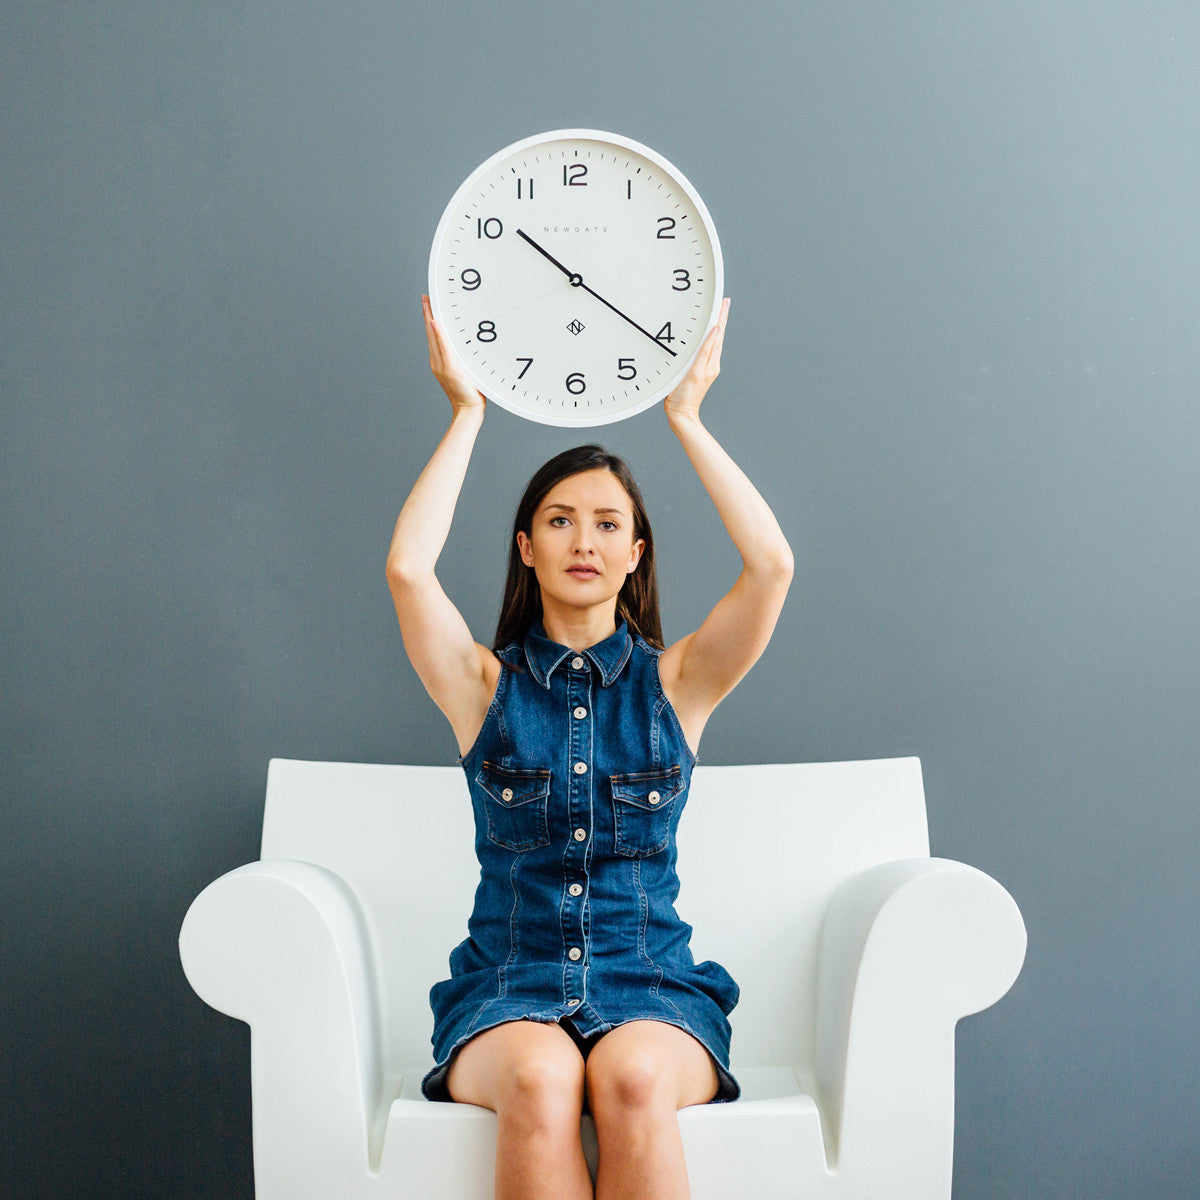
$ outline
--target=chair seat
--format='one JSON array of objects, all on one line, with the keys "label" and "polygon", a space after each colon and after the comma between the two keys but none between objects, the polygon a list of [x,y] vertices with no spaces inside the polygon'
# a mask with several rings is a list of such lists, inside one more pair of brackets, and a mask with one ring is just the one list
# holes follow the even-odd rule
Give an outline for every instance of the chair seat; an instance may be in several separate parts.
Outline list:
[{"label": "chair seat", "polygon": [[[816,1112],[812,1099],[802,1089],[793,1071],[785,1067],[738,1068],[736,1076],[742,1088],[742,1095],[736,1105],[767,1101],[789,1101],[804,1100]],[[428,1067],[414,1067],[405,1071],[396,1099],[426,1103],[419,1086]],[[430,1107],[469,1113],[482,1111],[471,1105],[455,1105],[447,1104]],[[713,1109],[718,1111],[731,1107],[727,1105],[713,1105]]]},{"label": "chair seat", "polygon": [[[760,1200],[802,1194],[818,1198],[826,1194],[831,1177],[823,1170],[820,1179],[809,1179],[807,1191],[796,1192],[797,1183],[826,1159],[818,1110],[813,1098],[802,1089],[793,1071],[784,1067],[737,1068],[743,1095],[734,1103],[691,1106],[679,1112],[680,1126],[691,1173],[693,1200],[727,1200],[730,1195],[753,1195]],[[431,1197],[474,1195],[489,1184],[494,1166],[495,1120],[493,1113],[476,1105],[427,1102],[419,1090],[425,1067],[407,1069],[389,1114],[379,1174],[404,1179],[408,1187],[421,1180],[414,1194]],[[589,1165],[595,1175],[598,1151],[593,1120],[586,1114],[581,1121],[582,1140]]]}]

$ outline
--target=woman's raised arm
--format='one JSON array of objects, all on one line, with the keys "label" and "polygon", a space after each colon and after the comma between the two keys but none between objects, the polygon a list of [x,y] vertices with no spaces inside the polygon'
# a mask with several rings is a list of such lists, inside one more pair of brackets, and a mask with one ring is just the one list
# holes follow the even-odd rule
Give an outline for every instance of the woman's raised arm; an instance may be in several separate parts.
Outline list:
[{"label": "woman's raised arm", "polygon": [[718,374],[729,305],[725,300],[717,325],[707,338],[687,376],[664,403],[668,420],[714,503],[743,563],[738,579],[696,631],[670,646],[660,658],[660,672],[666,693],[676,711],[691,746],[695,749],[707,718],[762,654],[774,630],[793,572],[793,555],[773,513],[758,491],[699,420],[699,405]]},{"label": "woman's raised arm", "polygon": [[452,404],[452,423],[410,493],[400,513],[388,555],[386,572],[407,653],[422,683],[451,724],[463,753],[468,749],[480,729],[499,676],[499,662],[489,648],[476,643],[457,608],[446,595],[435,573],[436,563],[444,546],[487,402],[466,377],[432,315],[427,296],[422,300],[432,369]]}]

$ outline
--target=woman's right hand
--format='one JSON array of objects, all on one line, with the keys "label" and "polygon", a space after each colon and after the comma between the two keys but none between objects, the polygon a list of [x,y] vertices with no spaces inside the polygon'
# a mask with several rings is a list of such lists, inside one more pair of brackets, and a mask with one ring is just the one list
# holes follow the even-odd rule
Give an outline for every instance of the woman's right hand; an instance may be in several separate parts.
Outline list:
[{"label": "woman's right hand", "polygon": [[430,368],[452,404],[453,415],[465,410],[478,409],[481,414],[486,405],[486,399],[467,375],[441,327],[433,317],[430,298],[425,294],[422,299],[426,330],[430,353]]}]

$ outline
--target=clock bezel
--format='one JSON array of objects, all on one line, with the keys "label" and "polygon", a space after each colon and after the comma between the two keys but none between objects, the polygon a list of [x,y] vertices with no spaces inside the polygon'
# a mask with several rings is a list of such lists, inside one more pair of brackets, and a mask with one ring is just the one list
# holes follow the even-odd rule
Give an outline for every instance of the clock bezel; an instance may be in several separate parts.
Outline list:
[{"label": "clock bezel", "polygon": [[724,292],[723,258],[715,225],[706,205],[691,182],[676,166],[657,151],[633,139],[609,132],[583,128],[565,128],[533,135],[519,140],[497,151],[472,171],[458,188],[443,211],[434,236],[428,267],[428,290],[433,314],[454,343],[453,333],[442,320],[438,259],[452,219],[460,203],[482,176],[513,155],[544,143],[562,140],[574,140],[606,143],[639,155],[665,173],[694,206],[712,250],[714,284],[711,303],[701,336],[668,382],[620,411],[572,416],[526,409],[478,376],[457,345],[455,349],[464,368],[477,388],[490,400],[518,416],[538,423],[562,427],[592,427],[624,420],[645,411],[661,401],[677,384],[696,357],[706,336],[717,323]]}]

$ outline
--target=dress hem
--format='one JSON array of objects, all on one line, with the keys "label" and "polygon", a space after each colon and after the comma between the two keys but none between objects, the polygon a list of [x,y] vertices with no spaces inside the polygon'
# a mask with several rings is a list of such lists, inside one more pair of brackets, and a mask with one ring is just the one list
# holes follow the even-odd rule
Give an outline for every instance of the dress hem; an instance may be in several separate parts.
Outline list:
[{"label": "dress hem", "polygon": [[[570,1019],[570,1013],[557,1016],[528,1015],[515,1017],[506,1017],[475,1029],[456,1042],[445,1059],[430,1069],[422,1079],[421,1091],[426,1100],[433,1102],[457,1103],[449,1093],[447,1085],[448,1074],[458,1053],[467,1043],[488,1030],[519,1020],[528,1020],[543,1024],[558,1024],[563,1018]],[[681,1030],[696,1039],[709,1055],[718,1077],[718,1086],[715,1094],[707,1103],[729,1103],[737,1101],[741,1094],[740,1085],[727,1066],[721,1062],[706,1043],[695,1031],[679,1021],[665,1021],[658,1017],[631,1017],[626,1020],[608,1024],[597,1037],[627,1023],[637,1020],[658,1020]]]}]

